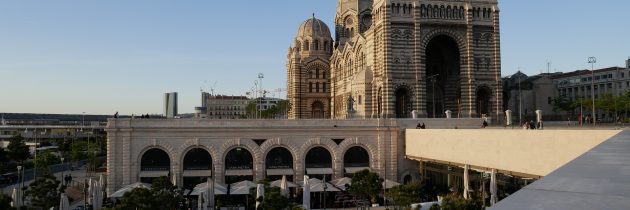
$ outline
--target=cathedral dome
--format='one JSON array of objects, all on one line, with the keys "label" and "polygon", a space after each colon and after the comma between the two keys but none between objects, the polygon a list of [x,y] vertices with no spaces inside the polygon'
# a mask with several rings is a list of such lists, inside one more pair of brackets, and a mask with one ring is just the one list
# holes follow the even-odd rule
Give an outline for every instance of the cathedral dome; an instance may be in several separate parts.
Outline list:
[{"label": "cathedral dome", "polygon": [[301,37],[304,38],[308,37],[315,38],[324,38],[329,39],[331,38],[331,34],[329,29],[327,25],[322,21],[314,17],[314,14],[313,17],[303,22],[299,28],[297,35],[297,37]]}]

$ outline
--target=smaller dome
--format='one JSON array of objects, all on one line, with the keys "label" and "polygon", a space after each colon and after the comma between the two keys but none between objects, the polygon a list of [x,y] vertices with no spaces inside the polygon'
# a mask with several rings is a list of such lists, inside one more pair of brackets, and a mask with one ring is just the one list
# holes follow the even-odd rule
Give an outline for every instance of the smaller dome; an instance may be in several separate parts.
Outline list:
[{"label": "smaller dome", "polygon": [[331,38],[331,34],[329,29],[327,25],[322,21],[314,17],[314,14],[312,18],[305,21],[301,25],[298,30],[297,37],[301,37],[324,38],[329,39]]}]

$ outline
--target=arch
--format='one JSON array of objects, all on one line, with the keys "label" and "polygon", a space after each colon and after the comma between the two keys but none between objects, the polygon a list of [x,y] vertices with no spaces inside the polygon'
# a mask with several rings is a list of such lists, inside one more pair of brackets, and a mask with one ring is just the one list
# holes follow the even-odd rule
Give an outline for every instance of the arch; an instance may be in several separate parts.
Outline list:
[{"label": "arch", "polygon": [[302,48],[306,51],[309,51],[310,49],[310,45],[309,47],[310,44],[308,40],[305,40],[304,43],[304,47]]},{"label": "arch", "polygon": [[[309,175],[315,178],[320,178],[328,180],[331,180],[332,176],[334,172],[333,169],[335,165],[335,160],[333,157],[332,152],[325,147],[317,145],[311,148],[305,153],[304,158],[304,164],[305,174]],[[309,170],[323,169],[323,171],[309,172]]]},{"label": "arch", "polygon": [[246,149],[247,150],[253,155],[254,161],[255,162],[260,162],[261,157],[258,145],[253,141],[249,139],[243,140],[245,139],[234,139],[226,141],[223,145],[222,145],[220,150],[218,151],[222,151],[224,152],[221,156],[217,157],[214,157],[220,162],[224,162],[227,152],[237,147],[241,147]]},{"label": "arch", "polygon": [[409,118],[410,116],[411,104],[411,96],[409,88],[405,86],[401,86],[396,89],[394,94],[395,96],[395,108],[396,118]]},{"label": "arch", "polygon": [[427,98],[426,103],[426,111],[429,117],[442,117],[445,110],[450,110],[456,115],[459,109],[459,104],[461,101],[461,68],[462,64],[461,53],[463,48],[461,44],[463,42],[455,35],[449,32],[442,31],[438,31],[428,35],[422,40],[425,44],[423,50],[425,54],[425,71],[427,88],[425,88]]},{"label": "arch", "polygon": [[[220,165],[220,161],[219,163],[220,158],[216,158],[220,156],[216,148],[212,145],[200,143],[200,139],[190,139],[182,144],[177,151],[180,151],[177,160],[183,160],[187,152],[195,148],[200,148],[206,150],[210,155],[213,161],[212,163],[213,167],[217,165]],[[213,170],[215,170],[214,167]]]},{"label": "arch", "polygon": [[272,148],[266,153],[265,160],[265,169],[277,169],[294,168],[294,162],[295,158],[293,154],[290,150],[285,147],[281,146],[277,146]]},{"label": "arch", "polygon": [[319,47],[320,49],[320,44],[319,40],[314,40],[314,49],[315,51],[319,51],[320,50]]},{"label": "arch", "polygon": [[141,156],[140,165],[140,171],[170,171],[171,160],[171,156],[163,149],[158,147],[152,147],[143,152]]},{"label": "arch", "polygon": [[215,161],[212,157],[211,152],[205,148],[201,146],[198,146],[190,148],[185,152],[183,152],[182,165],[181,172],[182,170],[182,186],[183,188],[191,190],[198,184],[205,182],[207,178],[210,178],[215,171],[214,170]]},{"label": "arch", "polygon": [[368,151],[364,147],[357,145],[355,145],[350,147],[345,151],[344,156],[344,167],[370,167],[370,156]]},{"label": "arch", "polygon": [[318,100],[318,101],[313,102],[311,105],[311,118],[314,119],[320,119],[324,118],[325,109],[324,106],[323,102],[322,102]]},{"label": "arch", "polygon": [[[227,152],[223,160],[224,162],[224,167],[226,184],[229,184],[245,180],[254,181],[254,166],[255,168],[254,155],[249,150],[242,146],[238,146],[233,148]],[[244,171],[244,173],[237,173],[231,174],[227,172],[232,170],[235,171]]]},{"label": "arch", "polygon": [[476,93],[476,101],[477,113],[481,116],[485,115],[483,114],[489,115],[490,113],[491,108],[491,104],[490,100],[492,99],[492,91],[489,87],[484,85],[477,88]]},{"label": "arch", "polygon": [[213,159],[210,153],[204,148],[199,147],[195,147],[187,151],[184,156],[183,161],[183,165],[182,163],[183,170],[212,170],[213,166]]}]

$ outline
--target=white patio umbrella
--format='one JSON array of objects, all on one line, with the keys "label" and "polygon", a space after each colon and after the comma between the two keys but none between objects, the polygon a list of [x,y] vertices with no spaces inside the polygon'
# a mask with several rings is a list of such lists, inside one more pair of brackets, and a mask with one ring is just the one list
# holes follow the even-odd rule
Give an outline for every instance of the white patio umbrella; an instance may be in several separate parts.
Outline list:
[{"label": "white patio umbrella", "polygon": [[205,205],[212,208],[210,209],[214,209],[215,194],[214,191],[214,180],[211,181],[211,178],[208,178],[207,181],[207,185],[212,187],[208,187],[207,193],[208,197],[208,205]]},{"label": "white patio umbrella", "polygon": [[257,200],[264,198],[264,185],[262,184],[258,184],[257,186],[256,205],[256,209],[258,209],[258,208],[261,204],[261,202]]},{"label": "white patio umbrella", "polygon": [[251,181],[247,180],[239,182],[238,182],[231,184],[230,183],[230,188],[236,188],[246,186],[250,188],[258,187],[257,186],[257,184]]},{"label": "white patio umbrella", "polygon": [[149,184],[138,182],[123,187],[110,195],[109,197],[113,197],[115,198],[122,197],[126,192],[130,192],[134,189],[137,188],[141,188],[150,189],[151,187],[151,185]]},{"label": "white patio umbrella", "polygon": [[247,195],[251,194],[250,190],[251,188],[252,187],[244,186],[239,186],[241,187],[231,188],[230,189],[230,195]]},{"label": "white patio umbrella", "polygon": [[346,189],[346,185],[350,185],[352,180],[352,179],[347,177],[343,177],[343,178],[332,180],[329,183],[333,184],[336,187],[340,189],[345,191]]},{"label": "white patio umbrella", "polygon": [[303,188],[303,208],[306,210],[310,210],[310,187],[309,178],[306,174],[304,177]]},{"label": "white patio umbrella", "polygon": [[464,172],[463,179],[464,190],[463,195],[464,199],[469,199],[469,165],[465,165],[464,168]]},{"label": "white patio umbrella", "polygon": [[283,175],[282,178],[280,186],[280,191],[282,196],[287,197],[289,197],[289,192],[287,180],[285,175]]},{"label": "white patio umbrella", "polygon": [[65,193],[61,193],[60,199],[60,203],[59,210],[70,210],[70,207],[68,198],[66,194]]},{"label": "white patio umbrella", "polygon": [[191,195],[201,195],[201,193],[206,191],[208,187],[209,186],[211,186],[213,189],[214,187],[214,194],[217,195],[223,195],[227,194],[227,190],[226,186],[222,185],[217,183],[209,184],[206,182],[202,183],[201,183],[195,186],[193,190],[190,194]]},{"label": "white patio umbrella", "polygon": [[333,185],[329,183],[325,183],[324,185],[323,181],[315,182],[314,183],[312,178],[310,181],[309,179],[310,185],[310,192],[324,192],[322,191],[331,192],[337,192],[341,190],[337,188]]},{"label": "white patio umbrella", "polygon": [[383,188],[388,189],[390,189],[396,186],[401,185],[400,183],[390,180],[386,179],[383,183]]},{"label": "white patio umbrella", "polygon": [[[281,188],[282,180],[281,178],[280,180],[276,180],[269,183],[270,186],[273,187],[277,187]],[[287,180],[287,188],[294,188],[299,186],[295,183]]]},{"label": "white patio umbrella", "polygon": [[18,208],[22,206],[21,199],[22,196],[21,195],[19,188],[14,187],[12,193],[12,198],[13,200],[11,204],[12,204],[12,207],[14,207]]},{"label": "white patio umbrella", "polygon": [[491,173],[490,186],[490,190],[491,196],[490,200],[491,204],[492,205],[496,204],[498,199],[497,198],[497,184],[496,175],[497,171],[496,169],[492,169]]}]

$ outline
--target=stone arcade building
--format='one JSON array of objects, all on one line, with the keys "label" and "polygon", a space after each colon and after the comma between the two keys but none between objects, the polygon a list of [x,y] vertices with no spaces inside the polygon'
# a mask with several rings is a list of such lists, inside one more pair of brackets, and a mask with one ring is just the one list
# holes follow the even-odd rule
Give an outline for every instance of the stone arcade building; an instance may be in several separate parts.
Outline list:
[{"label": "stone arcade building", "polygon": [[306,21],[300,26],[297,36],[289,50],[287,62],[288,84],[288,97],[291,107],[289,119],[306,118],[410,118],[415,109],[418,117],[443,117],[445,111],[450,109],[455,117],[478,117],[484,114],[501,119],[502,110],[501,89],[499,12],[497,0],[480,0],[462,1],[448,0],[436,1],[414,0],[339,0],[335,18],[335,42],[331,39],[330,31],[324,23],[314,17]]},{"label": "stone arcade building", "polygon": [[108,173],[107,178],[108,194],[126,185],[141,181],[150,183],[153,178],[166,175],[178,186],[190,188],[211,176],[218,183],[232,183],[244,180],[258,181],[266,177],[273,181],[279,179],[285,174],[290,181],[300,181],[304,175],[330,180],[346,176],[363,169],[368,169],[392,180],[402,180],[398,177],[405,177],[409,180],[418,178],[416,163],[405,159],[403,144],[404,126],[412,126],[413,122],[405,123],[395,120],[225,120],[221,121],[204,119],[110,119],[106,129],[108,133],[107,156]]}]

